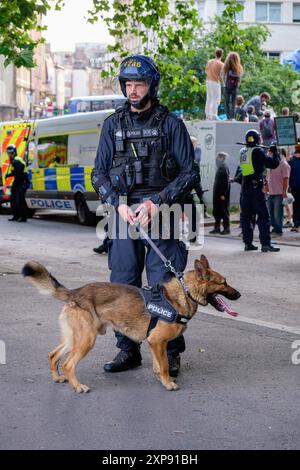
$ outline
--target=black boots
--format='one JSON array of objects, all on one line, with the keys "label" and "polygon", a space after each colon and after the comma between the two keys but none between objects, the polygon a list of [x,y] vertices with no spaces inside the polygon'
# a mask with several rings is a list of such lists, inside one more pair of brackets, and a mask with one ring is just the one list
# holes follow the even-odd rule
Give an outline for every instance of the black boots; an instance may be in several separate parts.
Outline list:
[{"label": "black boots", "polygon": [[[111,373],[124,371],[135,368],[142,365],[142,359],[139,348],[136,350],[128,352],[120,350],[114,360],[109,362],[104,365],[104,370]],[[177,377],[180,370],[180,354],[168,354],[169,371],[170,377]]]},{"label": "black boots", "polygon": [[245,251],[254,251],[258,250],[258,247],[252,244],[245,244]]},{"label": "black boots", "polygon": [[93,248],[93,251],[98,254],[102,254],[107,253],[107,246],[104,244],[100,245],[99,247],[95,248]]},{"label": "black boots", "polygon": [[264,252],[279,252],[280,250],[280,248],[275,247],[271,245],[265,245],[261,247],[261,251]]},{"label": "black boots", "polygon": [[109,362],[104,365],[104,370],[107,372],[120,372],[124,371],[140,366],[142,362],[142,358],[139,349],[127,352],[120,350],[114,360]]},{"label": "black boots", "polygon": [[179,373],[180,369],[180,355],[178,354],[168,354],[169,370],[169,375],[172,377],[177,377]]}]

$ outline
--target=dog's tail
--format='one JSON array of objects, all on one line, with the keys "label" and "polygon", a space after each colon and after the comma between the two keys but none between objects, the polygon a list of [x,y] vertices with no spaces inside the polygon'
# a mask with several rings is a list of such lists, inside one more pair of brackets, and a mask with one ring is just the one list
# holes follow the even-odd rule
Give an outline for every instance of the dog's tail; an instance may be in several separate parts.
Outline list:
[{"label": "dog's tail", "polygon": [[24,277],[29,277],[30,281],[35,285],[41,294],[51,296],[62,301],[68,301],[70,296],[71,292],[56,280],[47,270],[44,266],[39,263],[35,261],[30,261],[23,266],[22,273]]}]

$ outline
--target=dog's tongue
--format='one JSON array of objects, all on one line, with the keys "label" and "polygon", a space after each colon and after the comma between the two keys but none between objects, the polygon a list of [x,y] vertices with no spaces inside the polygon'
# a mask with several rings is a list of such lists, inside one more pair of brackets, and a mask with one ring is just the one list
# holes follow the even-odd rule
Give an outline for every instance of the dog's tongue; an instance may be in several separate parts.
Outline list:
[{"label": "dog's tongue", "polygon": [[221,311],[224,311],[230,315],[235,317],[238,316],[238,313],[231,308],[224,300],[224,299],[218,296],[216,296],[215,299],[219,305]]}]

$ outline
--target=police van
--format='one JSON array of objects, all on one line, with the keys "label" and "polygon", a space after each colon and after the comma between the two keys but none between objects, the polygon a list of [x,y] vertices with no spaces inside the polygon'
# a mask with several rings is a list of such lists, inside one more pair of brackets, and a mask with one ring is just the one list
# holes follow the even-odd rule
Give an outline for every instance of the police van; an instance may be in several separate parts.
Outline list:
[{"label": "police van", "polygon": [[26,193],[26,202],[28,207],[32,212],[41,209],[52,209],[62,211],[76,210],[79,222],[84,225],[93,224],[95,217],[95,213],[100,203],[91,183],[91,172],[93,168],[101,130],[105,119],[115,111],[110,110],[50,118],[36,121],[32,134],[28,140],[25,158],[28,168],[30,186]]}]

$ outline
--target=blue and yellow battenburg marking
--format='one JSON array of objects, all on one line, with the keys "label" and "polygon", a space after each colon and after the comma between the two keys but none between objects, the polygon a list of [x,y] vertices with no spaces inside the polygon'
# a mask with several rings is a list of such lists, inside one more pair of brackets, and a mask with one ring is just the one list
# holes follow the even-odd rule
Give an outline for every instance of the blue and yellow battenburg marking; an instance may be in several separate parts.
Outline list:
[{"label": "blue and yellow battenburg marking", "polygon": [[94,192],[91,182],[92,165],[87,167],[64,167],[48,168],[32,169],[28,171],[30,183],[30,189],[36,191],[47,191],[49,190],[56,191],[75,192],[79,190],[90,192]]}]

